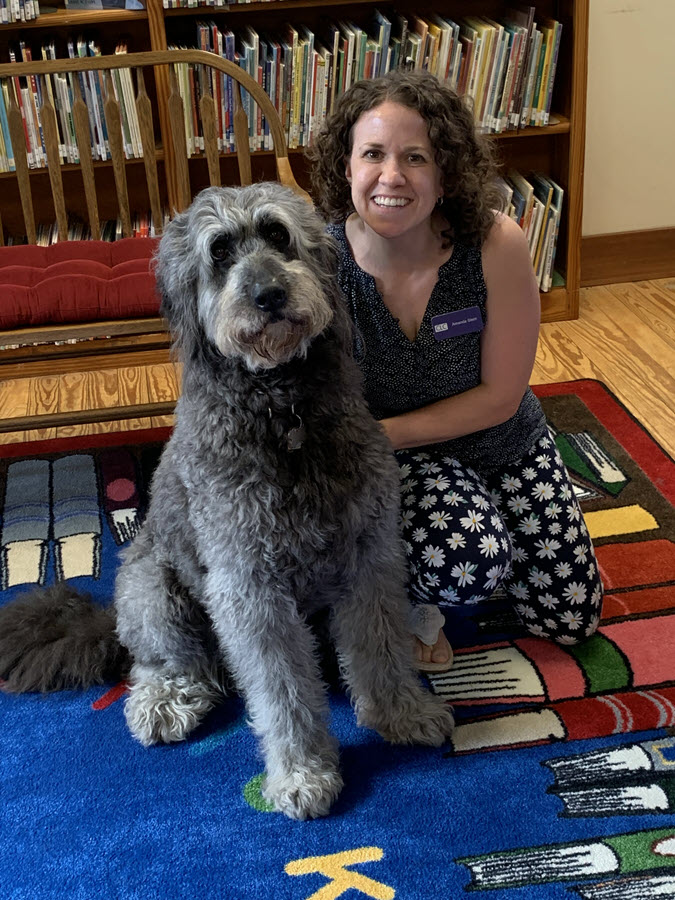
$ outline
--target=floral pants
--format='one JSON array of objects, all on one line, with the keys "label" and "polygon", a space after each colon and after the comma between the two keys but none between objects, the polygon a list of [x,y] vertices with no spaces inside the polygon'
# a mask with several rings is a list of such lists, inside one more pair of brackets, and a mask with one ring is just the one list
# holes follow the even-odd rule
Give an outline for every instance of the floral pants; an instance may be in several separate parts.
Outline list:
[{"label": "floral pants", "polygon": [[526,628],[533,634],[571,645],[593,633],[599,621],[603,590],[592,544],[567,471],[551,437],[545,436],[518,461],[484,477],[450,457],[402,449],[396,453],[401,472],[402,532],[410,570],[410,591],[413,604],[447,606],[479,603],[501,585]]}]

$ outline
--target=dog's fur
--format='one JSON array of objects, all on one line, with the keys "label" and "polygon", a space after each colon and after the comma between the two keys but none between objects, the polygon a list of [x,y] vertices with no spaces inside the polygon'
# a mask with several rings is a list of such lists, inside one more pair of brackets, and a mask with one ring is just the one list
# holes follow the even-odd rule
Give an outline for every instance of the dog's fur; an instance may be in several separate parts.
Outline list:
[{"label": "dog's fur", "polygon": [[[144,745],[183,740],[220,697],[223,662],[242,692],[266,762],[265,797],[289,817],[324,816],[342,787],[336,743],[327,730],[327,705],[314,635],[306,620],[315,612],[329,607],[331,638],[360,723],[375,729],[389,741],[440,745],[453,728],[450,710],[421,687],[413,663],[398,516],[398,469],[385,436],[363,403],[359,374],[351,355],[351,323],[336,284],[336,251],[319,218],[305,201],[279,185],[269,184],[206,190],[168,226],[160,244],[156,269],[162,304],[183,360],[183,391],[176,410],[176,424],[153,479],[149,511],[141,532],[125,553],[115,586],[114,617],[92,609],[65,589],[15,603],[0,611],[0,671],[9,690],[46,690],[101,681],[124,666],[126,649],[132,664],[125,713],[130,730]],[[306,433],[300,447],[292,450],[287,442],[301,422]]]}]

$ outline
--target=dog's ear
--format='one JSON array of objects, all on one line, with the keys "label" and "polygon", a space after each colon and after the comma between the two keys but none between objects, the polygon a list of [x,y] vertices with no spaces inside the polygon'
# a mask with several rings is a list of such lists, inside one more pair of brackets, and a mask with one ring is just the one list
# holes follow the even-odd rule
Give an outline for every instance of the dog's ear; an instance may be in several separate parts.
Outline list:
[{"label": "dog's ear", "polygon": [[[344,352],[349,354],[353,353],[354,327],[348,311],[347,302],[338,283],[338,268],[339,250],[337,242],[328,232],[324,221],[316,209],[311,207],[306,207],[307,219],[302,222],[308,249],[315,262],[325,296],[329,299],[333,313],[333,321],[331,328]],[[302,221],[300,214],[298,218]]]},{"label": "dog's ear", "polygon": [[190,243],[189,210],[179,214],[166,226],[154,260],[154,269],[157,288],[160,298],[160,312],[167,320],[172,330],[180,334],[186,299],[194,299],[198,274],[197,257]]},{"label": "dog's ear", "polygon": [[318,253],[320,254],[322,278],[325,293],[330,300],[334,315],[332,328],[337,337],[344,352],[351,354],[353,350],[354,338],[354,326],[348,311],[347,300],[340,287],[338,279],[338,256],[339,250],[336,240],[323,228],[319,244]]},{"label": "dog's ear", "polygon": [[327,279],[334,283],[337,277],[338,263],[338,249],[336,241],[333,238],[326,230],[322,222],[322,226],[318,243],[317,253],[320,260],[321,271]]}]

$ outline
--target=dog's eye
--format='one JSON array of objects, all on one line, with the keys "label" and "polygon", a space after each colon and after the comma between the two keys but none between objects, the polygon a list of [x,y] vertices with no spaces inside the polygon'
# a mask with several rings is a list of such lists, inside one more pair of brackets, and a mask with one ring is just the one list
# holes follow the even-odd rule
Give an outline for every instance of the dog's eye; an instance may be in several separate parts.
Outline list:
[{"label": "dog's eye", "polygon": [[282,225],[278,223],[274,223],[265,227],[263,231],[265,239],[271,243],[277,248],[281,250],[287,249],[290,243],[290,236],[286,228]]},{"label": "dog's eye", "polygon": [[223,262],[227,257],[230,249],[229,240],[224,237],[220,237],[213,242],[210,249],[212,259],[217,262]]}]

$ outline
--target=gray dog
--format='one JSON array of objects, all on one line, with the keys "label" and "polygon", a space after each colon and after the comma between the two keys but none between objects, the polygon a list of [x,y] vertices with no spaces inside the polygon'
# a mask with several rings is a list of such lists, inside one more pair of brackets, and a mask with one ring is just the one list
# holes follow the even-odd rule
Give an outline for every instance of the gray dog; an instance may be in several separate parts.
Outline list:
[{"label": "gray dog", "polygon": [[117,578],[113,611],[105,611],[63,587],[11,604],[0,612],[0,671],[9,690],[46,690],[101,681],[131,662],[125,714],[131,732],[143,745],[184,740],[221,696],[223,663],[243,695],[266,762],[264,796],[289,817],[325,816],[341,788],[336,740],[328,733],[326,692],[320,673],[316,639],[307,618],[328,608],[331,639],[360,724],[375,729],[389,741],[439,746],[454,725],[449,708],[421,687],[413,665],[401,543],[398,531],[399,475],[389,444],[362,400],[359,372],[351,356],[351,323],[336,284],[335,247],[309,204],[280,185],[266,183],[244,188],[207,189],[167,227],[159,249],[156,272],[163,306],[183,362],[183,383],[174,429],[154,476],[147,520],[127,551]]}]

